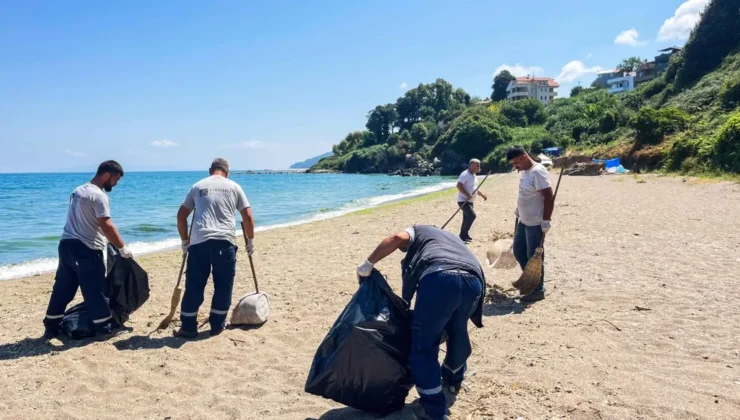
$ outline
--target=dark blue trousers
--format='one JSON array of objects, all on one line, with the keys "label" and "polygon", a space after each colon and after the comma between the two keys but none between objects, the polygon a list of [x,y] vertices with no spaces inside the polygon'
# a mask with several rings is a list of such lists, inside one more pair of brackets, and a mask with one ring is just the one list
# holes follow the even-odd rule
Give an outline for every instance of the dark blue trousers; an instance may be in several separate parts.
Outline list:
[{"label": "dark blue trousers", "polygon": [[59,261],[55,281],[44,321],[44,325],[49,329],[58,330],[67,306],[74,298],[79,287],[82,293],[87,311],[92,319],[97,332],[109,332],[112,318],[107,297],[106,273],[102,251],[90,249],[82,241],[71,239],[61,240],[58,249]]},{"label": "dark blue trousers", "polygon": [[[442,378],[446,384],[457,385],[462,383],[467,365],[466,362],[471,353],[471,348],[467,327],[468,320],[482,295],[482,282],[478,277],[467,273],[443,271],[424,276],[420,281],[418,286],[412,324],[412,349],[410,357],[410,368],[420,396],[420,401],[427,414],[434,419],[442,419],[446,412],[446,402],[442,387]],[[448,333],[447,350],[442,369],[438,361],[439,345],[443,331]]]},{"label": "dark blue trousers", "polygon": [[235,272],[237,247],[229,241],[223,240],[209,240],[189,247],[188,251],[187,268],[185,290],[181,307],[182,331],[193,332],[197,331],[197,316],[199,308],[204,300],[204,291],[209,275],[213,274],[214,292],[211,305],[210,324],[212,331],[219,331],[225,327],[227,314],[230,309]]},{"label": "dark blue trousers", "polygon": [[[513,254],[523,270],[528,261],[534,254],[537,247],[539,247],[542,239],[542,230],[540,225],[532,226],[527,226],[520,222],[517,227],[513,243]],[[542,257],[543,261],[540,284],[534,293],[545,292],[544,283],[544,252]]]}]

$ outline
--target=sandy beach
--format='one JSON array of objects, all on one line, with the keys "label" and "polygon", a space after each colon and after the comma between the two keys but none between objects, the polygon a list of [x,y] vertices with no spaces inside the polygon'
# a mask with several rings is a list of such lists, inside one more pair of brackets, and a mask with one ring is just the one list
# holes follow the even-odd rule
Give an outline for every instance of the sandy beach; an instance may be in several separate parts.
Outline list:
[{"label": "sandy beach", "polygon": [[[547,299],[527,308],[505,295],[489,293],[483,330],[470,327],[473,346],[465,388],[451,410],[453,419],[735,419],[740,418],[740,184],[655,176],[564,177],[558,196],[546,256]],[[0,419],[371,419],[376,418],[302,392],[315,350],[356,289],[355,268],[384,236],[414,224],[442,224],[456,208],[455,193],[448,191],[319,222],[257,234],[255,262],[262,289],[271,295],[272,317],[263,327],[249,330],[233,329],[211,339],[205,328],[195,342],[172,337],[172,329],[150,334],[167,311],[180,262],[180,251],[141,256],[136,259],[150,274],[151,298],[128,324],[134,331],[106,342],[42,341],[42,322],[54,274],[0,282]],[[473,227],[471,249],[483,263],[493,239],[511,232],[518,179],[517,175],[492,176],[483,188],[491,199],[477,204],[478,218]],[[246,257],[240,254],[233,301],[253,288]],[[400,292],[400,252],[378,264],[391,285]],[[520,271],[486,270],[488,283],[507,290]],[[412,418],[408,407],[389,419]],[[200,313],[205,317],[211,304],[208,295]],[[461,216],[447,228],[456,232]],[[412,389],[408,403],[417,396]]]}]

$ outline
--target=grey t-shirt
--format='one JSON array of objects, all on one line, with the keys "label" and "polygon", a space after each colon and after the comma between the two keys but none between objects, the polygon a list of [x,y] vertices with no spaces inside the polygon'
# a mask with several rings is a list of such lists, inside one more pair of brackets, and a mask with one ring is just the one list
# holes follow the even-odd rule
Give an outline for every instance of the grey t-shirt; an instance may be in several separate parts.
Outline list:
[{"label": "grey t-shirt", "polygon": [[198,182],[191,188],[182,205],[191,210],[195,207],[195,215],[194,224],[190,240],[191,245],[199,244],[208,240],[227,240],[236,245],[236,225],[235,214],[250,206],[243,189],[235,182],[218,175],[213,175]]},{"label": "grey t-shirt", "polygon": [[61,239],[76,239],[81,241],[88,247],[95,250],[103,250],[106,244],[106,240],[98,223],[98,218],[110,218],[110,213],[109,200],[107,195],[98,187],[90,182],[76,188],[72,193],[70,197],[67,219]]}]

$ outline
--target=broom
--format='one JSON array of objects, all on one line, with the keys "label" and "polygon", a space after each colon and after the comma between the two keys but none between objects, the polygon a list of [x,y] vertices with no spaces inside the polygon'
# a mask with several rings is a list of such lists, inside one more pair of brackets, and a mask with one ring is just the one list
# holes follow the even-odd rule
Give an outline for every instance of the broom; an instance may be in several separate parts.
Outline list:
[{"label": "broom", "polygon": [[[179,303],[181,299],[183,290],[180,286],[188,254],[187,250],[183,255],[181,265],[177,282],[171,298],[171,306],[169,314],[162,320],[155,331],[157,331],[168,328],[176,313]],[[193,215],[191,219],[191,223],[188,236],[190,240],[194,223],[195,214],[195,210],[193,210]]]},{"label": "broom", "polygon": [[[545,234],[543,234],[539,247],[535,251],[534,255],[528,261],[519,279],[512,283],[513,287],[519,290],[521,295],[524,296],[528,295],[534,292],[538,287],[542,277],[542,269],[543,263],[542,259]],[[565,168],[562,168],[560,172],[553,198],[553,206],[558,191],[563,172]]]},{"label": "broom", "polygon": [[[447,220],[441,228],[441,229],[445,229],[445,228],[453,219],[457,214],[467,203],[467,201],[463,202],[453,215]],[[490,171],[489,171],[481,182],[471,195],[471,196],[475,197],[476,194],[491,173]]]}]

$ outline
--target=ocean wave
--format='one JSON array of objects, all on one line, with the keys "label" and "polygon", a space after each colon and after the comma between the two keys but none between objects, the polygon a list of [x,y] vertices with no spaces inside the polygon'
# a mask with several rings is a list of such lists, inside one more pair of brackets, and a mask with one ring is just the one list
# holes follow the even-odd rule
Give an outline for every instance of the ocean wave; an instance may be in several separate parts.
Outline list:
[{"label": "ocean wave", "polygon": [[[354,212],[401,200],[420,196],[455,187],[456,182],[444,182],[439,184],[420,188],[397,194],[376,196],[352,201],[337,209],[321,209],[315,214],[306,218],[295,221],[258,227],[254,230],[258,232],[301,225],[342,216]],[[19,263],[0,266],[0,280],[5,280],[31,276],[56,270],[58,260],[54,258],[43,258]],[[174,249],[179,247],[180,243],[179,237],[150,242],[140,241],[129,243],[130,247],[135,256]],[[237,231],[237,236],[241,236],[241,232]]]}]

